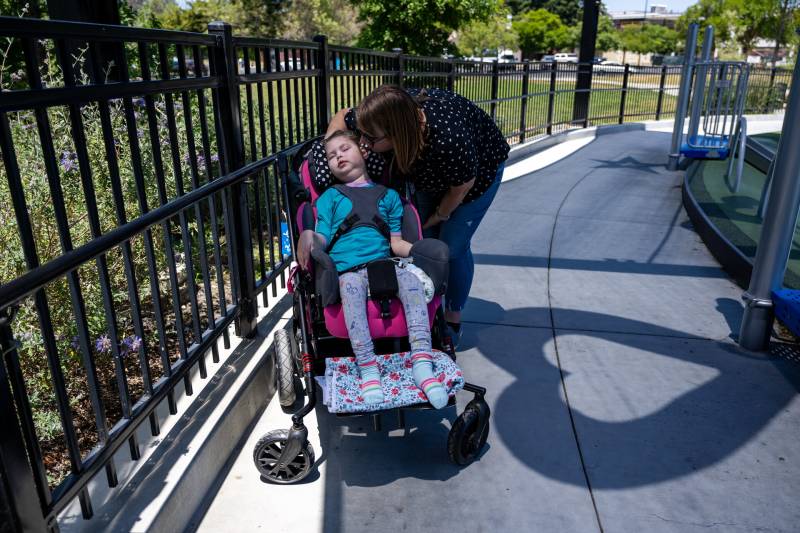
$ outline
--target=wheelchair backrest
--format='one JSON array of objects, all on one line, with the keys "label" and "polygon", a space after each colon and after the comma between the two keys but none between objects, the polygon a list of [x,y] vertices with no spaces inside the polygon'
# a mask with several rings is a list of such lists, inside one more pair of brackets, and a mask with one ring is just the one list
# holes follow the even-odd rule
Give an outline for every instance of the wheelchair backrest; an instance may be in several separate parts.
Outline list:
[{"label": "wheelchair backrest", "polygon": [[[316,200],[324,191],[318,190],[314,182],[312,174],[312,166],[305,156],[298,164],[296,175],[302,188],[307,192],[305,200],[298,206],[295,221],[300,232],[306,229],[314,229],[317,217],[316,206]],[[416,208],[407,200],[403,198],[403,217],[401,227],[401,233],[404,240],[413,243],[422,238],[422,225]],[[302,152],[303,157],[307,152]]]}]

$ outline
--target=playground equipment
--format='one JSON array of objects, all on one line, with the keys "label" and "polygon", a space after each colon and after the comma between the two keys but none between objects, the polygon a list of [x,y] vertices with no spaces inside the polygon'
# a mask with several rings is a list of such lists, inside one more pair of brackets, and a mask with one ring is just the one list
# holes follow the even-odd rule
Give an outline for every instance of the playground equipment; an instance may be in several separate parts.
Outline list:
[{"label": "playground equipment", "polygon": [[[747,124],[743,114],[750,66],[743,62],[717,61],[710,60],[713,43],[713,27],[706,28],[700,61],[696,61],[695,56],[698,26],[692,23],[688,33],[674,128],[668,169],[677,170],[681,155],[692,159],[729,159],[725,180],[732,192],[738,190],[742,177],[747,131]],[[691,101],[691,108],[687,133],[684,138],[684,126],[687,110]],[[738,159],[735,180],[731,181],[734,159]]]},{"label": "playground equipment", "polygon": [[776,304],[778,312],[788,327],[798,324],[797,316],[800,312],[797,292],[781,291],[786,266],[795,232],[800,201],[800,152],[797,148],[800,144],[800,61],[795,66],[778,149],[773,161],[769,182],[765,187],[765,201],[769,208],[765,212],[748,290],[743,295],[745,307],[740,330],[739,343],[742,347],[752,350],[768,350]]}]

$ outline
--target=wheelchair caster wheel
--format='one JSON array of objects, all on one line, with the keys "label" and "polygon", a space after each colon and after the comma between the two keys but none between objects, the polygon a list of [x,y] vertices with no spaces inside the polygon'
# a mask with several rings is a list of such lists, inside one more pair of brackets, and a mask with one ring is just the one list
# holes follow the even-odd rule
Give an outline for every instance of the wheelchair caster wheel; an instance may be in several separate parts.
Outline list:
[{"label": "wheelchair caster wheel", "polygon": [[274,347],[275,365],[277,377],[278,395],[280,405],[284,407],[291,407],[295,402],[300,381],[295,375],[294,368],[294,357],[290,332],[281,329],[275,332],[274,341]]},{"label": "wheelchair caster wheel", "polygon": [[484,411],[470,401],[463,413],[457,417],[448,435],[448,454],[451,461],[459,465],[468,465],[476,459],[486,444],[489,431],[489,416],[488,405]]},{"label": "wheelchair caster wheel", "polygon": [[314,451],[310,443],[306,440],[296,457],[284,465],[280,465],[280,458],[288,439],[288,430],[275,430],[266,434],[259,440],[254,449],[253,456],[256,468],[265,480],[277,484],[290,484],[298,482],[306,477],[311,471],[315,461]]}]

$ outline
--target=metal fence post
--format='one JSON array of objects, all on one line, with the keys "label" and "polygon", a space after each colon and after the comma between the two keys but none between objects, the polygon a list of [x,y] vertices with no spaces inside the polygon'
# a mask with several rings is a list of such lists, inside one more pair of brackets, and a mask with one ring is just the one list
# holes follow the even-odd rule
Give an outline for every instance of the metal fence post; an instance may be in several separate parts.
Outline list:
[{"label": "metal fence post", "polygon": [[794,70],[791,92],[787,106],[778,148],[774,161],[774,169],[767,209],[761,230],[748,289],[742,296],[746,303],[740,329],[739,344],[749,350],[768,350],[773,317],[772,291],[781,288],[790,251],[800,204],[800,153],[797,149],[800,144],[800,63],[796,63]]},{"label": "metal fence post", "polygon": [[317,90],[318,102],[317,100],[319,122],[318,127],[318,134],[326,133],[331,115],[330,110],[330,67],[328,45],[327,37],[323,35],[316,35],[312,39],[319,44],[316,61],[319,72],[317,78]]},{"label": "metal fence post", "polygon": [[665,86],[667,67],[666,65],[662,65],[659,88],[655,120],[659,120],[662,112],[663,98],[665,90]]},{"label": "metal fence post", "polygon": [[698,27],[698,23],[691,23],[689,27],[684,53],[684,57],[679,90],[678,99],[676,106],[674,123],[667,169],[673,171],[677,170],[680,157],[680,152],[683,136],[683,130],[689,98],[691,92],[692,74],[697,39]]},{"label": "metal fence post", "polygon": [[393,48],[392,51],[397,54],[396,59],[396,67],[395,82],[397,86],[404,87],[404,63],[403,52],[401,48]]},{"label": "metal fence post", "polygon": [[17,344],[14,340],[11,328],[14,312],[7,309],[0,312],[0,428],[0,485],[0,496],[5,495],[6,501],[0,503],[0,510],[5,506],[12,531],[47,531],[48,529],[35,484],[18,419],[5,362],[6,357],[16,357]]},{"label": "metal fence post", "polygon": [[456,65],[454,59],[450,58],[448,61],[449,65],[449,69],[447,83],[447,87],[448,91],[453,92],[455,89],[455,73]]},{"label": "metal fence post", "polygon": [[[215,73],[220,80],[216,101],[218,105],[218,114],[220,122],[221,140],[221,160],[224,173],[229,173],[244,166],[244,153],[239,91],[237,80],[238,68],[232,37],[232,25],[222,22],[211,22],[208,27],[209,34],[214,35],[219,39],[214,50]],[[230,193],[226,195],[231,219],[233,253],[233,282],[237,290],[239,313],[236,323],[236,335],[243,337],[252,337],[256,332],[256,319],[257,315],[253,258],[246,183],[239,182],[231,187]]]},{"label": "metal fence post", "polygon": [[[554,62],[550,63],[551,71],[548,102],[546,128],[547,126],[547,134],[551,135],[553,131],[554,113],[556,87],[558,62]],[[540,65],[544,65],[546,63],[540,63]]]},{"label": "metal fence post", "polygon": [[776,75],[777,69],[773,66],[771,70],[768,88],[763,110],[764,114],[771,112],[771,104],[772,96]]},{"label": "metal fence post", "polygon": [[520,143],[524,142],[526,130],[526,125],[528,97],[530,66],[530,62],[525,59],[523,68],[522,91],[522,97],[520,109]]},{"label": "metal fence post", "polygon": [[621,96],[618,123],[623,125],[624,119],[624,115],[626,100],[628,86],[629,74],[629,64],[626,63],[624,67],[623,82],[621,92]]},{"label": "metal fence post", "polygon": [[496,113],[499,84],[499,64],[497,60],[493,60],[492,69],[491,100],[490,109],[490,114],[492,119],[495,120],[496,118]]}]

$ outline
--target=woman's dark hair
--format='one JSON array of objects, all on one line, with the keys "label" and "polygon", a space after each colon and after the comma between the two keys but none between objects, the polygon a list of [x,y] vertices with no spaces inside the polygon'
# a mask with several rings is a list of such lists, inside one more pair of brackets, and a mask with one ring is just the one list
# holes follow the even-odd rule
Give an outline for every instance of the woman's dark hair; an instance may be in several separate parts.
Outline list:
[{"label": "woman's dark hair", "polygon": [[416,99],[400,87],[393,85],[382,85],[371,92],[359,105],[356,111],[357,125],[358,129],[368,134],[372,134],[376,131],[382,131],[392,143],[396,163],[399,171],[404,175],[408,175],[413,164],[421,155],[424,145],[424,130],[421,111],[421,103],[429,98],[423,90]]}]

